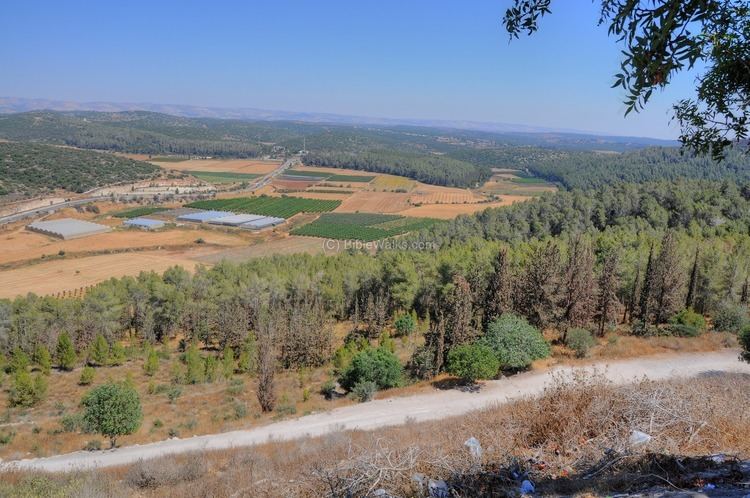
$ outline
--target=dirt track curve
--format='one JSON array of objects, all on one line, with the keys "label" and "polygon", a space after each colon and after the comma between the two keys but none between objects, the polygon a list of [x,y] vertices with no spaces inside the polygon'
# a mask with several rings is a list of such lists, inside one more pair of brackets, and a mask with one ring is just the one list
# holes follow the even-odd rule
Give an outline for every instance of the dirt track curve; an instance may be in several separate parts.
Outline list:
[{"label": "dirt track curve", "polygon": [[83,451],[50,457],[3,462],[0,467],[9,468],[61,471],[123,465],[135,462],[140,459],[150,459],[172,454],[206,450],[215,450],[252,445],[275,440],[287,440],[345,430],[368,430],[415,421],[434,420],[463,414],[470,411],[540,393],[551,381],[554,374],[569,374],[575,369],[598,370],[614,383],[623,384],[645,377],[653,380],[694,376],[717,371],[750,373],[750,364],[739,362],[737,350],[725,350],[717,352],[665,355],[597,363],[575,368],[567,366],[526,373],[486,383],[479,392],[464,392],[456,390],[446,390],[417,395],[377,400],[249,429],[182,439],[174,439],[98,452]]}]

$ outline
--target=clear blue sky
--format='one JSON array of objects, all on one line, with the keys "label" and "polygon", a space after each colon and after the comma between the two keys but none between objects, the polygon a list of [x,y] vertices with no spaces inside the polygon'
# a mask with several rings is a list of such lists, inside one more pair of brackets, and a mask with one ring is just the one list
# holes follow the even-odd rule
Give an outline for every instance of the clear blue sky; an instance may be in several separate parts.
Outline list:
[{"label": "clear blue sky", "polygon": [[603,27],[597,27],[597,5],[588,0],[553,0],[553,15],[543,20],[542,29],[538,34],[509,43],[500,21],[511,0],[482,1],[392,0],[142,1],[63,1],[5,0],[0,17],[0,96],[89,101],[144,102],[340,113],[384,117],[481,120],[578,129],[617,134],[673,138],[678,130],[668,127],[672,102],[692,94],[693,75],[683,75],[669,90],[655,96],[647,112],[623,119],[622,91],[609,88],[618,69],[618,49]]}]

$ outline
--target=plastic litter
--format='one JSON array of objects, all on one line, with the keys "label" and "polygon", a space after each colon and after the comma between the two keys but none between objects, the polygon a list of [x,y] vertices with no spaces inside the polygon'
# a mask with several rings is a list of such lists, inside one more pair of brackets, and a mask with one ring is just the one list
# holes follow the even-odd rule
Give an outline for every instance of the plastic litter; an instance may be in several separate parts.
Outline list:
[{"label": "plastic litter", "polygon": [[448,486],[446,482],[442,480],[434,480],[430,479],[428,485],[429,498],[449,498],[449,490]]},{"label": "plastic litter", "polygon": [[652,436],[646,433],[634,429],[631,433],[629,440],[630,444],[634,446],[644,444],[652,440]]},{"label": "plastic litter", "polygon": [[524,480],[521,484],[519,490],[521,494],[532,494],[535,492],[535,488],[534,484],[530,481],[528,480]]},{"label": "plastic litter", "polygon": [[474,437],[471,437],[463,443],[468,448],[472,456],[476,460],[481,459],[483,452],[480,442]]}]

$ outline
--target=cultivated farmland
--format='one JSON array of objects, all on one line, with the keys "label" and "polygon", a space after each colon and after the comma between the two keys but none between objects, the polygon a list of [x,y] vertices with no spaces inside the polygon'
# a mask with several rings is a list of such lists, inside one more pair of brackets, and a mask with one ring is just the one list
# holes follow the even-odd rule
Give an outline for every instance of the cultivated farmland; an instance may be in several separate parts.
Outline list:
[{"label": "cultivated farmland", "polygon": [[328,213],[321,215],[316,221],[292,231],[292,235],[299,235],[346,240],[374,241],[398,235],[428,227],[438,222],[438,220],[427,218],[410,218],[396,215],[369,213]]},{"label": "cultivated farmland", "polygon": [[263,175],[252,173],[224,172],[216,171],[190,171],[189,173],[193,176],[201,180],[211,183],[240,183],[258,178]]},{"label": "cultivated farmland", "polygon": [[332,200],[310,199],[295,197],[278,197],[261,196],[255,197],[232,198],[198,201],[185,206],[200,209],[228,211],[239,213],[246,213],[285,218],[289,218],[299,213],[320,213],[334,210],[341,204],[341,200]]},{"label": "cultivated farmland", "polygon": [[162,207],[150,206],[141,206],[143,207],[138,207],[113,213],[112,216],[119,218],[135,218],[149,215],[160,212],[166,209]]}]

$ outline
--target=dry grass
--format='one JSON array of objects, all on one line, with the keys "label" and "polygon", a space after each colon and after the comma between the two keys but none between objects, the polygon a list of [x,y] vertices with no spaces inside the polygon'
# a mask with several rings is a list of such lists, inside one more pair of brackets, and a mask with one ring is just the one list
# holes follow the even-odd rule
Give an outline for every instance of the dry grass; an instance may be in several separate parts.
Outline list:
[{"label": "dry grass", "polygon": [[[722,452],[745,458],[750,455],[750,415],[746,409],[750,400],[750,376],[736,374],[714,374],[691,379],[665,382],[643,381],[634,385],[612,386],[600,377],[576,375],[558,379],[538,398],[530,398],[456,418],[434,422],[413,424],[370,432],[346,432],[313,439],[265,444],[247,449],[178,456],[99,473],[59,476],[7,474],[2,477],[6,485],[46,479],[61,487],[74,482],[83,488],[93,486],[123,495],[201,497],[207,496],[314,497],[374,496],[374,490],[383,489],[395,496],[424,496],[428,479],[445,479],[455,497],[504,496],[517,493],[519,481],[511,473],[536,481],[538,494],[603,494],[615,491],[628,491],[669,481],[684,486],[692,484],[680,478],[697,465],[713,465],[709,462],[684,459],[681,467],[670,455],[708,455]],[[632,430],[639,430],[654,436],[648,444],[633,446],[628,441]],[[478,438],[484,449],[480,457],[474,458],[463,443],[470,437]],[[424,487],[414,477],[422,474]]]},{"label": "dry grass", "polygon": [[420,183],[412,192],[409,200],[411,204],[461,204],[482,202],[486,200],[486,197],[476,193],[469,189],[446,187]]},{"label": "dry grass", "polygon": [[420,217],[425,217],[443,219],[453,219],[460,215],[466,215],[484,211],[485,209],[502,207],[531,199],[531,197],[515,195],[503,195],[500,201],[493,202],[462,204],[434,204],[424,205],[408,208],[398,213],[405,216]]},{"label": "dry grass", "polygon": [[229,172],[257,174],[265,174],[274,170],[280,166],[281,161],[273,161],[238,159],[231,159],[229,160],[191,160],[176,162],[166,162],[162,163],[156,162],[153,163],[167,170],[193,171]]}]

